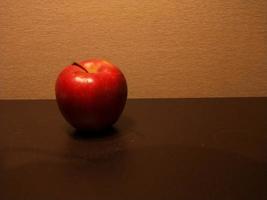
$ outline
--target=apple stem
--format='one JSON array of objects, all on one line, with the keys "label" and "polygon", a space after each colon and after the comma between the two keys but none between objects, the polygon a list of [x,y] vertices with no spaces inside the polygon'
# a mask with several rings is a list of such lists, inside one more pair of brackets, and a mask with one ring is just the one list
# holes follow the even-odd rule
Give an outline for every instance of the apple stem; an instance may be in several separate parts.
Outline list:
[{"label": "apple stem", "polygon": [[75,65],[79,67],[88,73],[88,72],[83,66],[76,62],[74,62],[73,65]]}]

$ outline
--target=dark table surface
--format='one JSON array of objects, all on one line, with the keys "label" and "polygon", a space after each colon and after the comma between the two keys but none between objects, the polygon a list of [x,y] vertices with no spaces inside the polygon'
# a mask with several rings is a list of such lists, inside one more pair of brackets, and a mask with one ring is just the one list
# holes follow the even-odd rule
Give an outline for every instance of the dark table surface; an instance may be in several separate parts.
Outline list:
[{"label": "dark table surface", "polygon": [[162,199],[208,199],[212,200],[267,199],[267,98],[215,98],[213,99],[129,99],[123,114],[114,128],[99,136],[95,134],[87,137],[71,128],[64,120],[59,111],[54,100],[0,100],[0,200],[33,199]]}]

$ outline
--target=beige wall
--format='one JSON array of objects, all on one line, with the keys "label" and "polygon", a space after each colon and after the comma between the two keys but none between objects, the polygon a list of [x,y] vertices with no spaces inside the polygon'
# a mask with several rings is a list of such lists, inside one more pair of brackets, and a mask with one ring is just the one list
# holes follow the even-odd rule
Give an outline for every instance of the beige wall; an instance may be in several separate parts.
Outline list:
[{"label": "beige wall", "polygon": [[267,0],[259,0],[254,1],[248,0],[159,0],[155,1],[149,0],[45,0],[41,1],[31,0],[0,0],[0,99],[15,98],[54,98],[54,83],[57,75],[63,67],[73,62],[93,57],[104,58],[118,65],[126,75],[129,87],[129,94],[130,98],[143,97],[196,97],[219,96],[267,96]]}]

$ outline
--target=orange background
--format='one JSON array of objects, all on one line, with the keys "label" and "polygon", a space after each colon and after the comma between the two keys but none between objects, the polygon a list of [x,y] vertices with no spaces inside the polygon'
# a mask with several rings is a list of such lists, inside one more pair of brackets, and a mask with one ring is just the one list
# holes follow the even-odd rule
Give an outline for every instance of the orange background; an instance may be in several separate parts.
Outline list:
[{"label": "orange background", "polygon": [[45,99],[54,98],[54,85],[57,75],[63,67],[73,62],[95,57],[108,60],[119,66],[127,77],[130,98],[157,97],[205,97],[238,96],[267,96],[267,0],[251,1],[233,0],[229,1],[219,0],[209,0],[205,1],[197,0],[159,0],[155,1],[147,0],[90,0],[68,0],[64,1],[52,0],[37,1],[31,0],[18,1],[14,0],[0,0],[0,99],[26,98],[35,99]]}]

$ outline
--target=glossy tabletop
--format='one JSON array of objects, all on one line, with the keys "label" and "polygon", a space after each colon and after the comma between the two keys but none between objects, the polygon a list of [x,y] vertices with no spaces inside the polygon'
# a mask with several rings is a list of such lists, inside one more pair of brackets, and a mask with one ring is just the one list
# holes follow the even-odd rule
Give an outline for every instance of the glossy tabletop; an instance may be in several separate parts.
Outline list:
[{"label": "glossy tabletop", "polygon": [[54,100],[0,100],[0,200],[33,199],[62,199],[66,200],[71,199],[167,199],[236,200],[255,199],[260,200],[267,199],[267,98],[212,98],[210,99],[129,99],[120,119],[113,128],[101,133],[81,133],[76,131],[66,123],[60,113]]}]

